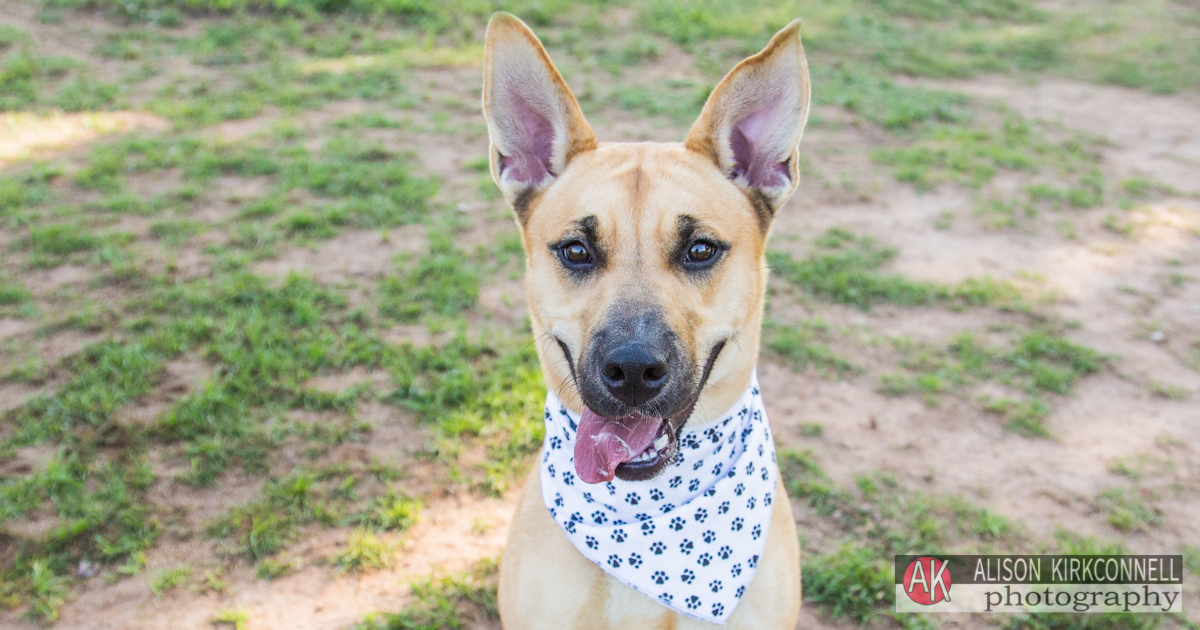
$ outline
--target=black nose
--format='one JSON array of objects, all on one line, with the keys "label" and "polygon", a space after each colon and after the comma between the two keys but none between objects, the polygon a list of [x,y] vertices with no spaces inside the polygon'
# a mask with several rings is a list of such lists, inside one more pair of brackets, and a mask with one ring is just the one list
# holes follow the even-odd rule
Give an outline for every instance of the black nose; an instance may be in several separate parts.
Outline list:
[{"label": "black nose", "polygon": [[636,407],[649,400],[659,393],[667,381],[668,372],[667,361],[665,354],[648,345],[637,343],[626,343],[618,346],[609,351],[603,362],[601,369],[602,380],[612,395],[626,405]]}]

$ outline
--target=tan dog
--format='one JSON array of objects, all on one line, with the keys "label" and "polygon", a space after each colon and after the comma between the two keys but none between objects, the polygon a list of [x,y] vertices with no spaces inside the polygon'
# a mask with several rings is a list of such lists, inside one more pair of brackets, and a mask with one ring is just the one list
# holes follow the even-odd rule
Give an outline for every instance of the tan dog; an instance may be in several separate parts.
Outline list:
[{"label": "tan dog", "polygon": [[[685,422],[691,431],[719,419],[744,392],[756,363],[768,271],[763,255],[773,216],[799,184],[798,147],[809,109],[809,78],[797,20],[776,34],[761,52],[736,66],[713,92],[684,143],[598,143],[573,96],[535,35],[517,18],[500,12],[492,18],[487,33],[483,101],[491,142],[491,168],[494,179],[514,209],[527,255],[526,291],[545,381],[584,422],[638,421],[658,427],[655,443],[640,454],[576,460],[580,478],[592,484],[609,479],[653,480],[679,451],[675,437]],[[512,522],[500,574],[499,599],[502,622],[507,629],[632,628],[639,630],[717,626],[681,615],[615,580],[577,551],[544,506],[537,471],[530,476]],[[725,627],[793,629],[800,606],[799,547],[789,502],[775,501],[761,566]],[[780,481],[776,496],[787,497]]]}]

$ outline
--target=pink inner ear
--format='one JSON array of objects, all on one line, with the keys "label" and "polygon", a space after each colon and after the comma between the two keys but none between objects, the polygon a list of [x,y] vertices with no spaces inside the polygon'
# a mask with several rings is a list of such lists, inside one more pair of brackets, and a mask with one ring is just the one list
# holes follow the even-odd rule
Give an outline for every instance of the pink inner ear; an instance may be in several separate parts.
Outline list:
[{"label": "pink inner ear", "polygon": [[509,154],[500,156],[500,172],[509,176],[512,180],[524,183],[530,186],[537,186],[553,174],[550,164],[553,149],[554,127],[550,120],[539,112],[518,95],[514,95],[509,104],[515,135],[506,143]]},{"label": "pink inner ear", "polygon": [[781,104],[782,98],[776,98],[734,124],[730,134],[730,143],[734,158],[732,177],[744,176],[751,187],[758,188],[767,188],[776,187],[787,183],[787,155],[781,156],[773,154],[776,147],[767,146],[766,141],[770,134],[768,126],[772,119],[773,109]]}]

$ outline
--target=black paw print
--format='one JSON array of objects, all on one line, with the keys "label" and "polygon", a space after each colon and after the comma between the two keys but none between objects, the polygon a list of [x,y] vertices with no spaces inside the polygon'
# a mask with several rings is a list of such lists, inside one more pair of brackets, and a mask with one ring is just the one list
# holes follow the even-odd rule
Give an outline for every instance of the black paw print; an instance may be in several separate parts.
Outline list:
[{"label": "black paw print", "polygon": [[548,466],[548,472],[552,477],[557,475],[556,471],[555,466],[552,464]]},{"label": "black paw print", "polygon": [[699,470],[702,466],[703,466],[704,462],[703,460],[697,460],[693,465],[693,471]]},{"label": "black paw print", "polygon": [[694,492],[699,489],[700,483],[699,479],[692,479],[688,485],[688,492]]},{"label": "black paw print", "polygon": [[640,567],[643,563],[642,558],[639,554],[634,553],[629,556],[628,563],[631,567],[636,568]]},{"label": "black paw print", "polygon": [[715,486],[710,486],[703,494],[703,496],[708,497],[714,496],[716,494],[716,490]]},{"label": "black paw print", "polygon": [[764,496],[763,502],[764,506],[768,506],[772,505],[773,500],[772,493],[768,492]]},{"label": "black paw print", "polygon": [[665,572],[660,570],[654,572],[651,577],[651,578],[656,584],[661,585],[670,579]]},{"label": "black paw print", "polygon": [[742,430],[741,435],[741,439],[744,443],[748,437],[753,433],[753,428],[747,427]]},{"label": "black paw print", "polygon": [[640,500],[640,496],[635,492],[631,492],[626,495],[625,500],[628,504],[633,505],[637,505]]},{"label": "black paw print", "polygon": [[612,532],[611,537],[614,541],[618,543],[622,543],[626,540],[627,534],[623,529],[617,529]]},{"label": "black paw print", "polygon": [[702,553],[698,558],[698,563],[702,566],[708,566],[710,563],[711,565],[712,557],[710,554],[706,553]]},{"label": "black paw print", "polygon": [[660,507],[660,511],[664,514],[671,512],[675,507],[672,503],[666,503]]},{"label": "black paw print", "polygon": [[586,546],[591,549],[597,549],[599,544],[598,540],[593,537],[589,535],[590,536],[586,536],[585,541]]},{"label": "black paw print", "polygon": [[670,480],[669,484],[670,488],[675,488],[679,486],[682,482],[682,477],[677,475]]},{"label": "black paw print", "polygon": [[744,595],[745,590],[745,586],[739,586],[739,587],[735,592],[735,597],[739,599]]},{"label": "black paw print", "polygon": [[731,528],[732,531],[739,531],[743,528],[744,522],[741,517],[737,517],[732,521]]},{"label": "black paw print", "polygon": [[593,512],[591,516],[594,523],[597,524],[605,524],[608,520],[608,516],[602,511],[596,510],[598,511]]},{"label": "black paw print", "polygon": [[761,536],[762,532],[761,525],[756,524],[752,530],[752,538],[756,540]]},{"label": "black paw print", "polygon": [[735,578],[741,574],[742,570],[742,565],[739,563],[737,563],[732,566],[731,571],[731,576]]},{"label": "black paw print", "polygon": [[594,503],[595,501],[590,492],[583,492],[582,495],[586,502],[590,503]]},{"label": "black paw print", "polygon": [[558,507],[563,507],[564,503],[564,501],[560,493],[556,493],[555,498],[555,505]]},{"label": "black paw print", "polygon": [[645,521],[654,518],[650,515],[645,513],[640,513],[635,516],[636,520],[641,521]]},{"label": "black paw print", "polygon": [[574,484],[574,474],[569,471],[563,471],[562,476],[563,480],[566,485],[571,486]]},{"label": "black paw print", "polygon": [[679,548],[682,553],[689,556],[694,548],[694,543],[687,539],[685,539],[680,543]]},{"label": "black paw print", "polygon": [[622,565],[622,560],[617,554],[611,554],[608,559],[608,563],[614,568],[618,568]]},{"label": "black paw print", "polygon": [[704,532],[703,537],[704,542],[710,544],[716,540],[716,534],[712,530],[708,530]]},{"label": "black paw print", "polygon": [[690,610],[695,610],[693,609],[699,608],[702,603],[700,599],[697,596],[693,595],[685,600],[687,608]]},{"label": "black paw print", "polygon": [[726,545],[721,547],[718,552],[718,555],[724,560],[728,560],[732,553],[732,548]]},{"label": "black paw print", "polygon": [[730,508],[730,504],[729,501],[724,501],[719,505],[718,510],[718,514],[724,514],[728,512]]},{"label": "black paw print", "polygon": [[584,519],[579,512],[575,512],[570,515],[570,521],[575,522],[582,523]]},{"label": "black paw print", "polygon": [[576,521],[565,521],[564,524],[564,529],[569,533],[574,534],[576,531]]},{"label": "black paw print", "polygon": [[669,527],[676,531],[682,530],[685,525],[686,521],[681,517],[675,517],[670,520]]},{"label": "black paw print", "polygon": [[549,441],[551,449],[556,450],[560,449],[562,445],[562,440],[556,436],[552,436]]},{"label": "black paw print", "polygon": [[666,550],[666,545],[662,542],[653,542],[650,547],[651,552],[656,555],[660,555]]},{"label": "black paw print", "polygon": [[748,566],[751,568],[756,568],[759,560],[759,555],[753,555],[748,562]]},{"label": "black paw print", "polygon": [[703,508],[699,508],[694,515],[694,519],[698,522],[702,523],[706,520],[708,515],[707,511]]},{"label": "black paw print", "polygon": [[660,601],[669,606],[673,599],[673,595],[668,593],[664,593],[658,596],[658,598]]},{"label": "black paw print", "polygon": [[704,433],[705,437],[707,437],[713,444],[720,442],[724,435],[718,431],[714,428],[708,428]]},{"label": "black paw print", "polygon": [[689,569],[685,569],[682,573],[680,579],[686,584],[691,584],[695,577],[694,572]]},{"label": "black paw print", "polygon": [[765,452],[765,448],[764,446],[760,444],[758,448],[758,455],[761,457]]},{"label": "black paw print", "polygon": [[712,592],[716,593],[720,592],[723,588],[723,583],[719,580],[714,580],[709,583],[709,587]]},{"label": "black paw print", "polygon": [[722,473],[723,465],[719,463],[718,464],[714,466],[712,473],[714,476],[718,476]]},{"label": "black paw print", "polygon": [[644,521],[641,525],[642,534],[646,536],[651,535],[655,531],[656,527],[652,521]]},{"label": "black paw print", "polygon": [[616,488],[612,482],[605,482],[605,487],[610,495],[611,496],[616,494]]},{"label": "black paw print", "polygon": [[745,489],[744,484],[739,483],[735,488],[734,491],[737,496],[741,496],[744,493]]},{"label": "black paw print", "polygon": [[681,441],[681,445],[689,448],[694,450],[700,448],[700,442],[696,438],[694,434],[687,434]]},{"label": "black paw print", "polygon": [[719,603],[715,603],[712,608],[712,616],[717,617],[721,617],[724,613],[724,606]]},{"label": "black paw print", "polygon": [[664,494],[658,488],[654,488],[650,490],[650,496],[652,500],[658,501],[664,498]]},{"label": "black paw print", "polygon": [[756,505],[756,500],[754,497],[750,497],[747,502],[747,505],[748,509],[754,509]]},{"label": "black paw print", "polygon": [[753,462],[749,462],[746,467],[745,472],[745,474],[749,475],[753,473],[755,470],[755,466]]},{"label": "black paw print", "polygon": [[763,467],[761,475],[761,479],[764,481],[767,481],[769,476],[769,469],[765,467]]}]

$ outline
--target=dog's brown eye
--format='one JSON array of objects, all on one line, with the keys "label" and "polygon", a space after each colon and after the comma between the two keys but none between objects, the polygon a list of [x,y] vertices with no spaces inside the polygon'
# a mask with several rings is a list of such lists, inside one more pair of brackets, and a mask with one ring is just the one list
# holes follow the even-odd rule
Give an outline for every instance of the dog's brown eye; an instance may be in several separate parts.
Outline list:
[{"label": "dog's brown eye", "polygon": [[716,246],[706,241],[695,241],[689,248],[687,254],[687,262],[704,262],[710,260],[716,254],[717,250]]},{"label": "dog's brown eye", "polygon": [[573,242],[563,248],[563,254],[566,259],[572,263],[579,264],[585,264],[591,261],[591,255],[586,246],[579,242]]}]

